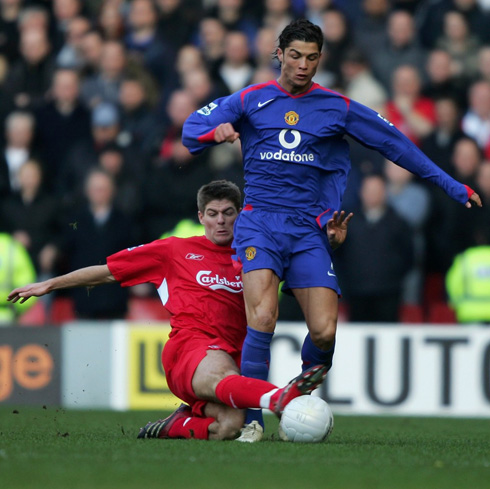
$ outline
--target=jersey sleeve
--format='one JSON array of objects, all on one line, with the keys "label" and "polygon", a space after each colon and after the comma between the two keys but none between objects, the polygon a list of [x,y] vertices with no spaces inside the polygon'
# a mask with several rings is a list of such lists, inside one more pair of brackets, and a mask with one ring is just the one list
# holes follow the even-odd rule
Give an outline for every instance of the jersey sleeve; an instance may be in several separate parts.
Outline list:
[{"label": "jersey sleeve", "polygon": [[351,101],[345,117],[345,129],[346,133],[363,145],[377,151],[385,157],[414,174],[433,183],[441,188],[452,198],[460,203],[465,204],[474,191],[451,177],[431,160],[390,122],[378,113],[354,101]]},{"label": "jersey sleeve", "polygon": [[216,129],[220,124],[228,122],[232,124],[237,131],[237,124],[243,114],[242,105],[241,92],[237,92],[229,96],[220,98],[192,113],[185,122],[183,128],[182,141],[192,154],[198,154],[208,147],[218,144],[214,141],[214,133]]},{"label": "jersey sleeve", "polygon": [[151,283],[158,288],[161,284],[168,271],[171,261],[168,257],[172,257],[172,238],[163,240],[159,240],[132,248],[125,249],[107,257],[107,264],[110,271],[116,280],[124,287],[132,286],[144,283]]}]

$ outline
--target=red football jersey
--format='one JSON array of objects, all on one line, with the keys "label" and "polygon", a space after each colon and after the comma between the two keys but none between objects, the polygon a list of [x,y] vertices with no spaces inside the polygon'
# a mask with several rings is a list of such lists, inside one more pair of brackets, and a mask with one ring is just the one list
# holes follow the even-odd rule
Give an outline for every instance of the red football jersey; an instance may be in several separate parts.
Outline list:
[{"label": "red football jersey", "polygon": [[223,339],[240,348],[246,333],[246,321],[242,290],[241,265],[231,258],[235,251],[229,247],[216,245],[204,236],[187,238],[166,238],[115,253],[107,258],[107,264],[113,276],[123,286],[131,286],[143,283],[152,283],[157,289],[162,302],[171,315],[172,336],[179,329],[194,329]]}]

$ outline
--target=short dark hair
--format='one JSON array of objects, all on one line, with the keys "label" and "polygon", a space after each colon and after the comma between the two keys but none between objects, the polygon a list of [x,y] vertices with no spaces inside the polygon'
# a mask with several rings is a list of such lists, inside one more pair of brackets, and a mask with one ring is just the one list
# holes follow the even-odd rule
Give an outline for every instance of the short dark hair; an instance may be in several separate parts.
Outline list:
[{"label": "short dark hair", "polygon": [[290,45],[290,43],[297,40],[307,42],[314,42],[317,44],[319,52],[321,53],[324,42],[324,37],[321,28],[306,19],[298,19],[293,21],[284,28],[279,37],[278,42],[278,47],[284,52],[286,48]]},{"label": "short dark hair", "polygon": [[197,202],[198,210],[202,213],[204,213],[206,207],[212,200],[230,200],[238,212],[241,207],[241,192],[237,185],[232,182],[225,180],[216,180],[202,186],[199,190],[197,196]]}]

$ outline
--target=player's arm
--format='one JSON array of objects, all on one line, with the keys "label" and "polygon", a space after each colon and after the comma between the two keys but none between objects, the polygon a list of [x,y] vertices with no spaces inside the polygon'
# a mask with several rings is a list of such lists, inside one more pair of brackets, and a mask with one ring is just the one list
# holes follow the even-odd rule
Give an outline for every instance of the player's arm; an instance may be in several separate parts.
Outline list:
[{"label": "player's arm", "polygon": [[374,111],[354,101],[350,101],[345,120],[345,129],[348,134],[366,147],[376,150],[385,157],[414,174],[433,183],[441,188],[452,198],[469,208],[475,205],[481,207],[482,203],[479,196],[473,189],[456,181],[431,160],[390,122]]},{"label": "player's arm", "polygon": [[51,278],[44,281],[30,284],[14,289],[8,296],[7,300],[16,303],[19,299],[21,304],[31,297],[39,297],[49,293],[55,290],[78,287],[89,287],[116,282],[107,265],[98,265],[82,268],[61,276]]},{"label": "player's arm", "polygon": [[192,154],[198,154],[206,148],[218,144],[225,142],[232,143],[239,138],[239,133],[235,126],[242,115],[242,103],[238,92],[230,96],[221,98],[198,110],[191,114],[185,122],[183,127],[182,142]]},{"label": "player's arm", "polygon": [[331,218],[327,221],[326,230],[327,235],[331,248],[334,250],[340,246],[345,240],[347,235],[347,229],[349,221],[353,218],[353,213],[349,213],[346,217],[345,211],[342,210],[341,212],[335,211]]}]

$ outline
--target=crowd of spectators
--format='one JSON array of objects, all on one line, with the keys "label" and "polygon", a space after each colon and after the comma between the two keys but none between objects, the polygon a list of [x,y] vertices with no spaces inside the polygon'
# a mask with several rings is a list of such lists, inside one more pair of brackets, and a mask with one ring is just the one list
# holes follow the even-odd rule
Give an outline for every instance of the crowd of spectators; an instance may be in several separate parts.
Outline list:
[{"label": "crowd of spectators", "polygon": [[[272,57],[279,32],[294,18],[305,17],[321,26],[325,37],[324,53],[315,81],[361,102],[388,118],[446,172],[479,191],[484,207],[468,212],[437,189],[395,170],[377,154],[350,140],[353,166],[344,202],[345,211],[355,211],[360,225],[353,230],[350,247],[339,255],[339,269],[346,269],[343,287],[349,293],[355,283],[355,299],[361,312],[359,296],[373,294],[374,282],[361,277],[387,274],[400,282],[388,291],[400,288],[402,302],[420,304],[425,300],[428,277],[443,277],[456,254],[471,246],[490,242],[490,28],[490,1],[484,0],[267,0],[251,2],[239,0],[0,0],[0,230],[14,235],[27,249],[39,275],[55,274],[88,264],[79,260],[84,255],[96,264],[120,248],[159,238],[184,219],[195,218],[197,189],[213,178],[228,178],[244,188],[239,144],[218,146],[202,155],[191,156],[181,142],[182,124],[190,113],[215,98],[229,94],[249,84],[276,78],[279,67]],[[358,255],[371,239],[363,236],[376,228],[389,243],[408,235],[402,264],[385,258],[380,249],[372,255],[373,271],[353,267],[350,248]],[[368,209],[368,192],[380,193],[383,207],[389,208],[389,224],[383,224],[382,212]],[[79,317],[120,317],[126,309],[94,311],[80,304]]]}]

